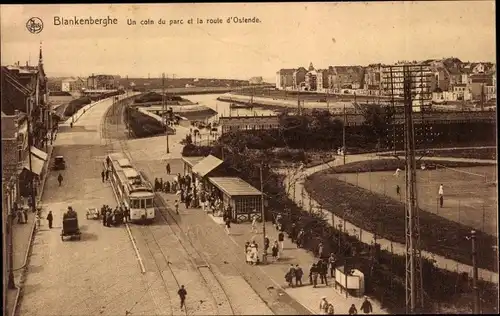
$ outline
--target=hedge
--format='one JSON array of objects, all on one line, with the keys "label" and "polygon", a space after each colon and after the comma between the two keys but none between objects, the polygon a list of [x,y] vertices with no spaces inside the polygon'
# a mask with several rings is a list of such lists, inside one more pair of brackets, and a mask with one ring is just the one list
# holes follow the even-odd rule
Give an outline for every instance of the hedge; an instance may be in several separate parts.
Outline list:
[{"label": "hedge", "polygon": [[[128,121],[127,123],[130,127],[134,135],[138,138],[151,137],[165,134],[165,127],[157,120],[141,112],[134,108],[127,107],[124,114]],[[173,129],[168,126],[169,133],[173,133]]]},{"label": "hedge", "polygon": [[64,115],[69,117],[73,115],[79,110],[92,102],[91,98],[87,97],[80,97],[80,98],[70,101],[64,112]]}]

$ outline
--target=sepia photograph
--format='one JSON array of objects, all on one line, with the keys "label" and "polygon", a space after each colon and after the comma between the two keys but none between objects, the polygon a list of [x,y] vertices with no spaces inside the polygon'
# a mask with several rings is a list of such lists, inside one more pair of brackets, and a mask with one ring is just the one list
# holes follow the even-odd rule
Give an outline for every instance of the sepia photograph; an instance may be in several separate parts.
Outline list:
[{"label": "sepia photograph", "polygon": [[402,314],[499,314],[499,292],[495,1],[418,1],[105,4],[0,4],[3,316],[309,315]]}]

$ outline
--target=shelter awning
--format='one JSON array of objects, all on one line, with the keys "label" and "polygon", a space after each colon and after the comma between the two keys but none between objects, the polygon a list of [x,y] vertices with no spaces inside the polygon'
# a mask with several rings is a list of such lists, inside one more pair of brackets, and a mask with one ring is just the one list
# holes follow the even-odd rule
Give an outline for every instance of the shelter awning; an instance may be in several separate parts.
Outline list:
[{"label": "shelter awning", "polygon": [[186,164],[191,167],[195,166],[195,165],[206,157],[202,156],[194,156],[192,157],[182,157],[182,161]]},{"label": "shelter awning", "polygon": [[196,173],[202,177],[203,177],[223,163],[223,161],[214,156],[210,155],[203,159],[193,167],[193,172]]},{"label": "shelter awning", "polygon": [[[31,171],[35,174],[39,176],[41,173],[43,169],[45,161],[42,159],[38,157],[33,154],[31,154],[31,167],[32,167]],[[29,158],[24,162],[23,167],[25,169],[28,171],[30,171],[30,165]]]},{"label": "shelter awning", "polygon": [[48,157],[48,154],[41,150],[33,146],[31,146],[31,153],[40,159],[47,161]]},{"label": "shelter awning", "polygon": [[260,196],[261,192],[243,180],[239,178],[233,177],[210,177],[209,180],[212,184],[225,193],[230,196]]}]

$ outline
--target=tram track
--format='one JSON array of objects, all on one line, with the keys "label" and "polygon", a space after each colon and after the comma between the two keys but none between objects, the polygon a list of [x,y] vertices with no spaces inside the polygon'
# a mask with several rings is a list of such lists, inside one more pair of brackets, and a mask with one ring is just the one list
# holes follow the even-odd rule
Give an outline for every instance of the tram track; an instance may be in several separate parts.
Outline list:
[{"label": "tram track", "polygon": [[[156,214],[160,216],[163,221],[169,229],[171,236],[175,237],[178,243],[187,255],[187,259],[190,261],[191,265],[198,273],[201,277],[207,290],[212,298],[216,311],[216,315],[235,315],[233,308],[229,299],[229,297],[222,284],[212,269],[210,264],[206,258],[194,245],[190,237],[186,235],[164,200],[158,193],[155,193],[155,198]],[[119,141],[123,151],[132,162],[133,160],[125,142]],[[144,178],[149,181],[148,177],[144,172],[140,171]],[[143,228],[151,230],[151,226],[144,226]]]},{"label": "tram track", "polygon": [[[156,193],[155,195],[156,213],[169,228],[170,235],[176,239],[177,243],[187,255],[186,257],[192,267],[198,274],[201,278],[207,291],[210,295],[213,303],[214,311],[216,315],[234,315],[234,311],[228,296],[222,284],[215,274],[206,258],[196,248],[189,237],[185,234],[174,216],[170,213],[164,200]],[[145,245],[155,264],[171,302],[171,309],[172,315],[178,315],[180,310],[174,312],[174,307],[176,303],[172,301],[172,297],[176,296],[176,288],[180,287],[181,283],[172,267],[168,256],[162,248],[160,241],[165,236],[155,235],[157,234],[150,225],[133,225],[140,233],[145,242]],[[125,141],[118,137],[117,141],[122,152],[133,162],[131,154]],[[186,306],[183,314],[188,315],[199,310],[191,306]],[[103,126],[106,144],[110,143],[110,139],[107,129]],[[124,106],[118,109],[117,115],[123,116]],[[177,284],[175,289],[169,289],[168,284]],[[162,273],[163,268],[168,268],[169,273]],[[141,174],[147,179],[149,178],[141,170]],[[110,108],[105,116],[109,117]],[[111,146],[107,146],[112,152]],[[207,310],[201,313],[206,314]]]},{"label": "tram track", "polygon": [[[173,300],[177,296],[176,289],[171,290],[171,284],[177,284],[177,288],[180,288],[180,283],[171,267],[168,258],[164,253],[158,241],[151,230],[140,230],[142,236],[146,242],[146,247],[153,260],[156,267],[164,288],[170,302],[170,315],[178,315],[183,314],[187,316],[187,306],[184,310],[184,314],[180,309],[174,309],[174,306],[178,306],[178,303]],[[111,117],[111,108],[115,112],[117,105],[113,104],[106,112],[101,123],[101,134],[105,144],[108,154],[114,151],[113,145],[108,128],[106,120]],[[140,258],[134,238],[131,232],[130,225],[125,223],[127,229],[130,235],[131,240],[141,265],[142,272],[145,273],[141,258]],[[118,124],[118,116],[123,116],[123,111],[124,107],[119,107],[118,113],[112,113],[116,120],[115,124]],[[159,309],[159,304],[155,299],[154,295],[150,294],[154,303],[156,308]],[[118,138],[117,140],[120,146],[123,147],[123,140]],[[114,188],[112,188],[117,202],[119,202]],[[148,286],[147,292],[150,292],[151,288],[154,283]]]}]

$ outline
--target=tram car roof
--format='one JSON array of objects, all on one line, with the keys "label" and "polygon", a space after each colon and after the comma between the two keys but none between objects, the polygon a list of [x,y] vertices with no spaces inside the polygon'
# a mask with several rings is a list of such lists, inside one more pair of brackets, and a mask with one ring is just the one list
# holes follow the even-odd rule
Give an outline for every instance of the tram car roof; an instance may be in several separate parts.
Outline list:
[{"label": "tram car roof", "polygon": [[132,166],[129,160],[130,159],[124,158],[122,159],[117,160],[118,163],[120,167],[125,168],[132,168]]},{"label": "tram car roof", "polygon": [[112,160],[117,161],[122,159],[126,159],[125,155],[122,153],[116,152],[118,153],[111,153],[107,156]]},{"label": "tram car roof", "polygon": [[139,173],[134,169],[132,168],[123,168],[122,170],[125,175],[128,179],[132,179],[140,177]]}]

